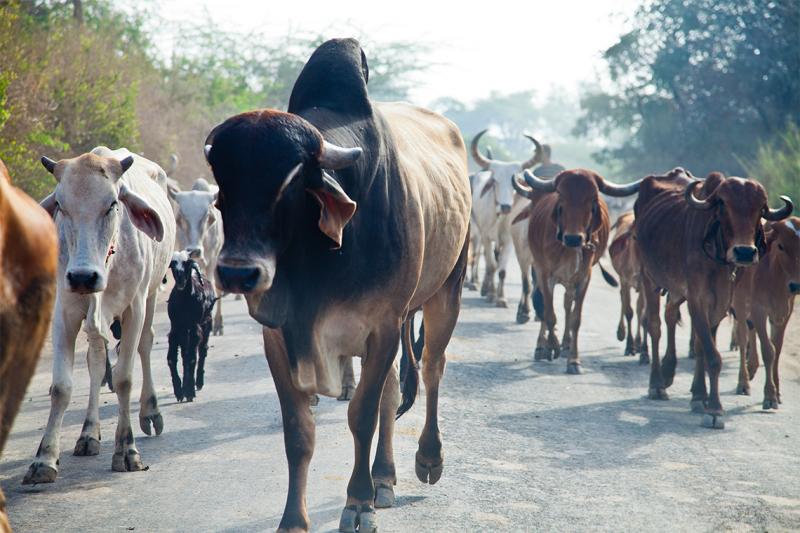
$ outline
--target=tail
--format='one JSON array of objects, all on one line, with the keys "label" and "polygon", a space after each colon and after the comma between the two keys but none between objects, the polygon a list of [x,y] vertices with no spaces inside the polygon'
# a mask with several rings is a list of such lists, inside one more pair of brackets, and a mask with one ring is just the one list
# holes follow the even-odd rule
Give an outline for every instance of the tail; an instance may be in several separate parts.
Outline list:
[{"label": "tail", "polygon": [[613,287],[617,287],[619,286],[618,282],[614,276],[607,271],[599,261],[598,265],[601,271],[603,277],[608,284]]},{"label": "tail", "polygon": [[412,407],[418,394],[419,386],[419,362],[421,359],[424,346],[424,317],[421,325],[419,337],[414,341],[414,322],[412,317],[404,323],[401,330],[402,344],[402,357],[400,367],[400,373],[402,396],[402,402],[397,411],[396,418],[397,420]]}]

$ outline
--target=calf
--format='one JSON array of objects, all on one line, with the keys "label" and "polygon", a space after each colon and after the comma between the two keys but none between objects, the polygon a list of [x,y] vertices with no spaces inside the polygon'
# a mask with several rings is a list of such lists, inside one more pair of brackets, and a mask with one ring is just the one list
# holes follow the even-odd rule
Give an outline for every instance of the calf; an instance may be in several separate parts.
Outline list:
[{"label": "calf", "polygon": [[[168,313],[171,325],[168,339],[169,343],[167,356],[175,397],[180,402],[185,399],[190,402],[195,398],[195,390],[202,390],[204,383],[204,365],[208,350],[208,341],[212,325],[212,310],[216,301],[211,283],[201,272],[197,264],[187,251],[174,253],[169,266],[175,279],[175,284],[168,300]],[[183,364],[183,384],[177,370],[177,360],[179,348]]]},{"label": "calf", "polygon": [[[12,186],[5,166],[0,160],[0,454],[3,449],[28,384],[34,372],[52,314],[57,266],[57,239],[54,225],[47,213],[25,194]],[[0,489],[0,532],[10,531],[3,494]]]},{"label": "calf", "polygon": [[59,270],[53,328],[53,382],[51,388],[51,410],[44,436],[23,483],[53,482],[57,476],[60,451],[59,437],[64,413],[70,402],[76,338],[82,326],[89,339],[88,363],[90,378],[89,403],[83,428],[74,450],[75,456],[98,455],[100,450],[99,391],[105,371],[106,342],[110,337],[109,326],[118,318],[121,326],[121,338],[117,361],[113,370],[113,385],[120,405],[112,465],[114,471],[135,471],[144,469],[134,438],[130,422],[133,358],[137,349],[142,361],[143,384],[140,400],[139,425],[146,434],[163,432],[163,420],[159,411],[150,366],[150,353],[153,341],[152,325],[157,293],[171,256],[175,232],[174,220],[164,186],[157,179],[164,172],[158,165],[123,149],[113,151],[99,146],[87,154],[56,162],[43,156],[42,163],[58,182],[54,191],[41,203],[55,218],[59,236]]},{"label": "calf", "polygon": [[[781,401],[778,363],[783,344],[784,334],[794,307],[795,297],[800,291],[800,217],[792,217],[784,221],[768,224],[765,235],[767,251],[757,266],[747,270],[737,279],[732,308],[736,323],[737,344],[740,351],[740,367],[737,394],[750,394],[750,382],[758,366],[758,356],[755,346],[755,335],[759,339],[765,367],[765,380],[763,409],[777,409]],[[771,331],[766,330],[769,321]]]}]

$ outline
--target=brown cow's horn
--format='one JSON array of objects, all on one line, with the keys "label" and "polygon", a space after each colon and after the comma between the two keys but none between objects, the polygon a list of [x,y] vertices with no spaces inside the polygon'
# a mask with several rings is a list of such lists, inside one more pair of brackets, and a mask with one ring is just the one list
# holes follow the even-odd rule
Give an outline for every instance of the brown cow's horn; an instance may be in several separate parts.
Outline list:
[{"label": "brown cow's horn", "polygon": [[526,182],[532,189],[544,192],[554,192],[556,188],[555,180],[543,180],[537,177],[532,173],[528,170],[525,170],[523,174]]},{"label": "brown cow's horn", "polygon": [[528,134],[524,134],[525,137],[533,142],[535,149],[534,155],[526,162],[522,163],[521,168],[525,169],[530,168],[537,163],[542,161],[543,156],[543,152],[542,145],[532,136]]},{"label": "brown cow's horn", "polygon": [[524,197],[528,199],[533,199],[533,191],[522,185],[519,181],[516,175],[512,177],[512,184],[517,193]]},{"label": "brown cow's horn", "polygon": [[341,147],[323,140],[322,150],[318,158],[320,167],[331,170],[336,170],[348,167],[352,165],[359,159],[363,152],[361,147],[347,148]]},{"label": "brown cow's horn", "polygon": [[614,197],[626,197],[634,194],[638,192],[643,179],[624,185],[619,185],[608,182],[604,180],[600,180],[600,191],[607,195]]},{"label": "brown cow's horn", "polygon": [[693,192],[695,188],[703,183],[702,181],[694,181],[687,186],[684,193],[685,198],[690,207],[700,210],[709,210],[715,205],[707,200],[702,200],[698,199],[694,196]]},{"label": "brown cow's horn", "polygon": [[42,156],[40,160],[42,164],[46,169],[46,170],[52,174],[54,173],[55,165],[56,167],[57,162],[51,159],[46,156]]},{"label": "brown cow's horn", "polygon": [[471,143],[471,150],[473,158],[478,165],[484,170],[488,170],[491,163],[491,159],[487,159],[479,152],[478,148],[478,144],[481,137],[485,134],[487,130],[485,129],[480,132],[476,134]]},{"label": "brown cow's horn", "polygon": [[784,203],[783,207],[776,209],[772,209],[765,207],[762,217],[766,220],[771,221],[779,221],[789,217],[792,213],[794,208],[793,203],[789,197],[785,196],[780,196],[780,198]]}]

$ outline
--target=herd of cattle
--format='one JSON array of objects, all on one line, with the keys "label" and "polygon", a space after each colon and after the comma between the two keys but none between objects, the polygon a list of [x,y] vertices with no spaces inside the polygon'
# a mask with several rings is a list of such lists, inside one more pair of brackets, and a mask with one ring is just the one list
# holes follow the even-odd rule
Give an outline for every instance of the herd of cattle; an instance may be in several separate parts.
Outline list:
[{"label": "herd of cattle", "polygon": [[[529,136],[536,150],[527,162],[504,162],[480,154],[477,134],[470,150],[481,171],[470,177],[461,132],[442,116],[407,104],[373,102],[366,92],[370,69],[356,40],[327,41],[315,51],[298,77],[286,112],[260,110],[234,116],[213,129],[205,142],[205,155],[219,188],[199,179],[191,191],[181,191],[158,165],[126,150],[100,147],[72,159],[41,161],[58,183],[40,207],[11,186],[5,167],[0,164],[0,444],[2,450],[52,320],[53,370],[50,414],[42,441],[23,483],[53,483],[58,473],[61,422],[71,397],[76,338],[81,330],[88,336],[89,404],[74,455],[96,455],[100,452],[99,391],[105,380],[117,395],[119,410],[112,463],[113,471],[143,470],[130,421],[133,361],[138,352],[143,368],[138,425],[147,436],[164,430],[150,367],[155,302],[168,269],[176,280],[168,301],[170,324],[168,361],[176,399],[191,401],[203,384],[209,334],[223,334],[221,305],[214,305],[223,293],[243,294],[251,316],[263,325],[264,348],[281,405],[289,471],[288,494],[280,531],[309,530],[305,493],[315,431],[311,406],[318,394],[351,400],[347,416],[354,439],[355,462],[340,523],[340,531],[376,531],[375,508],[392,506],[396,481],[392,442],[395,419],[414,405],[421,371],[426,391],[426,415],[416,456],[416,474],[423,483],[436,483],[443,472],[442,441],[438,426],[438,397],[448,344],[459,316],[462,284],[477,290],[477,263],[482,251],[486,267],[480,293],[505,308],[504,282],[510,254],[516,252],[524,283],[516,321],[528,322],[532,307],[540,326],[532,358],[545,361],[564,356],[568,374],[581,373],[578,345],[582,308],[594,265],[614,287],[618,281],[599,264],[607,249],[620,279],[622,309],[617,338],[626,341],[625,353],[651,364],[649,398],[665,400],[676,370],[675,330],[683,301],[688,302],[695,367],[691,404],[707,427],[723,428],[723,411],[719,396],[720,354],[716,346],[717,325],[731,313],[741,360],[737,391],[746,395],[758,364],[756,337],[765,366],[764,409],[776,409],[781,401],[778,368],[783,336],[800,284],[800,222],[788,197],[780,209],[769,208],[766,191],[758,182],[714,173],[700,181],[681,168],[619,186],[586,169],[567,170],[550,161],[550,148]],[[638,194],[633,209],[611,225],[604,196],[626,197]],[[556,337],[555,285],[565,287],[563,338]],[[660,299],[666,294],[667,346],[660,356]],[[117,339],[114,369],[107,373],[109,341]],[[361,379],[354,387],[352,357],[362,357]],[[421,338],[414,342],[413,316],[422,311]],[[0,492],[0,531],[10,530]],[[402,381],[394,358],[400,344],[404,355]],[[370,464],[371,442],[380,421],[375,460]],[[179,349],[183,359],[182,377],[176,365]],[[631,288],[639,294],[633,306]]]}]

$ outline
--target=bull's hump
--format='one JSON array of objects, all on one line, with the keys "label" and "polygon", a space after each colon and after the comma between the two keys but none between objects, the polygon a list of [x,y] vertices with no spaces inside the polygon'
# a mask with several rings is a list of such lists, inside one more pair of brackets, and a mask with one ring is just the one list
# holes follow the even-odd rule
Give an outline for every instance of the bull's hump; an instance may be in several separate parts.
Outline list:
[{"label": "bull's hump", "polygon": [[292,114],[316,107],[322,107],[356,116],[370,116],[372,111],[367,89],[368,69],[366,58],[357,40],[353,39],[334,39],[326,42],[316,49],[305,65],[295,84],[291,95],[288,110]]}]

